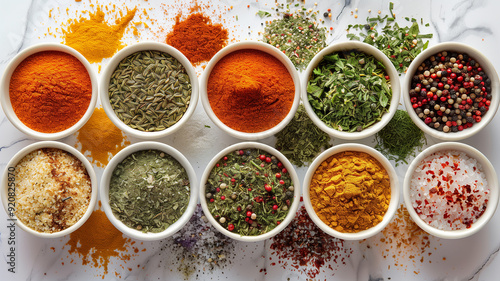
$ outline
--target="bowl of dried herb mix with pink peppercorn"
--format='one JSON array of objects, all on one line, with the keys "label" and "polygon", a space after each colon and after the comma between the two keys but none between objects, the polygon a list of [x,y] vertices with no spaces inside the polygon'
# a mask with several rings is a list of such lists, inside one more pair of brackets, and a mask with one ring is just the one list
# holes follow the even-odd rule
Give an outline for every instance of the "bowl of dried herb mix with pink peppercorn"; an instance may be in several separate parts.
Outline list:
[{"label": "bowl of dried herb mix with pink peppercorn", "polygon": [[279,151],[265,144],[250,142],[246,142],[233,145],[223,150],[215,156],[207,166],[202,176],[200,187],[200,199],[203,210],[208,220],[222,233],[234,239],[249,242],[261,241],[274,236],[286,227],[293,218],[298,207],[300,199],[300,191],[298,177],[292,165]]},{"label": "bowl of dried herb mix with pink peppercorn", "polygon": [[198,98],[198,80],[195,70],[187,58],[178,50],[168,45],[155,42],[142,42],[124,48],[114,55],[103,72],[99,90],[101,94],[101,103],[110,120],[119,128],[126,133],[142,139],[157,139],[173,133],[179,129],[190,117],[194,113]]},{"label": "bowl of dried herb mix with pink peppercorn", "polygon": [[380,130],[389,122],[396,111],[399,103],[400,87],[399,76],[393,64],[383,53],[371,45],[360,42],[343,42],[333,44],[319,52],[312,60],[304,73],[302,87],[302,99],[307,112],[314,123],[322,130],[332,136],[343,139],[352,140],[365,138],[374,134]]},{"label": "bowl of dried herb mix with pink peppercorn", "polygon": [[413,122],[425,133],[442,140],[455,141],[470,137],[480,131],[494,118],[500,102],[500,81],[493,65],[479,50],[464,44],[453,42],[441,43],[426,50],[416,57],[410,66],[403,85],[403,96],[404,104]]},{"label": "bowl of dried herb mix with pink peppercorn", "polygon": [[146,241],[157,240],[171,236],[183,227],[189,220],[193,214],[197,204],[198,195],[195,172],[187,159],[176,149],[165,144],[156,142],[140,142],[127,147],[114,156],[104,171],[101,182],[100,196],[103,208],[107,216],[114,226],[126,235],[133,238]]}]

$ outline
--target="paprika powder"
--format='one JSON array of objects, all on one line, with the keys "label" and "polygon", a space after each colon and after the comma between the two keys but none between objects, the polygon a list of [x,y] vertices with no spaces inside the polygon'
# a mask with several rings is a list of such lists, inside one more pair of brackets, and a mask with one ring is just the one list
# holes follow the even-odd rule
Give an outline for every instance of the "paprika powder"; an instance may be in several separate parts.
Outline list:
[{"label": "paprika powder", "polygon": [[33,130],[44,133],[54,133],[66,130],[78,122],[88,109],[92,95],[92,86],[89,73],[83,64],[76,58],[70,54],[58,51],[43,51],[29,56],[20,63],[12,74],[9,86],[9,95],[13,110],[22,123]]},{"label": "paprika powder", "polygon": [[275,57],[262,51],[251,49],[243,49],[231,53],[222,58],[213,68],[208,79],[207,89],[208,99],[213,112],[222,123],[235,130],[248,133],[262,132],[271,129],[283,120],[291,109],[295,95],[295,88],[293,79],[285,66]]}]

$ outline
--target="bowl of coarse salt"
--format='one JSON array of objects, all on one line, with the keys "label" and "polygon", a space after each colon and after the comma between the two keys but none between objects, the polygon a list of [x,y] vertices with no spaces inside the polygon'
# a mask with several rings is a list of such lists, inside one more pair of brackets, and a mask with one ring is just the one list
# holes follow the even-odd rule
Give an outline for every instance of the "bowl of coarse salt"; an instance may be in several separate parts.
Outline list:
[{"label": "bowl of coarse salt", "polygon": [[410,215],[417,225],[425,231],[437,237],[449,239],[457,239],[469,236],[477,232],[484,227],[494,214],[498,204],[499,194],[498,179],[494,168],[490,162],[481,152],[469,145],[453,142],[446,142],[431,146],[418,155],[409,166],[405,177],[403,189],[404,201]]}]

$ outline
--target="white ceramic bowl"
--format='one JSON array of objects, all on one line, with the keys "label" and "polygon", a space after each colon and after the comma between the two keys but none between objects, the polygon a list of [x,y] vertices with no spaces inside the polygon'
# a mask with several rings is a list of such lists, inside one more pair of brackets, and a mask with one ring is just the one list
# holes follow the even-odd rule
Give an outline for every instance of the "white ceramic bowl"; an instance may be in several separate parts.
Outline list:
[{"label": "white ceramic bowl", "polygon": [[[92,213],[97,201],[98,185],[97,178],[92,166],[85,156],[75,148],[64,143],[53,141],[42,141],[27,146],[14,155],[14,156],[9,162],[4,170],[2,180],[0,184],[2,201],[5,210],[10,218],[15,220],[16,225],[27,232],[38,237],[45,238],[58,238],[69,234],[76,230],[85,223]],[[12,200],[15,198],[8,192],[9,184],[13,184],[12,177],[12,170],[18,163],[23,158],[28,154],[41,148],[57,148],[68,152],[80,160],[85,167],[91,180],[91,198],[87,210],[79,221],[73,225],[61,231],[52,233],[45,233],[39,232],[27,226],[14,216],[10,216],[9,208],[12,207]]]},{"label": "white ceramic bowl", "polygon": [[[300,80],[299,75],[293,64],[287,56],[283,54],[280,50],[268,44],[255,41],[246,41],[242,42],[231,44],[221,50],[210,60],[201,77],[200,86],[200,98],[205,111],[211,120],[221,129],[230,135],[237,138],[245,140],[254,140],[263,139],[272,136],[280,131],[292,120],[299,105],[300,99]],[[212,109],[208,98],[207,89],[208,82],[211,72],[217,63],[225,56],[235,51],[244,49],[250,49],[262,51],[273,56],[281,62],[286,67],[292,78],[295,88],[295,97],[291,109],[284,119],[274,127],[265,131],[253,133],[242,132],[231,128],[223,123],[215,114]]]},{"label": "white ceramic bowl", "polygon": [[[292,220],[295,216],[300,202],[300,184],[299,179],[292,165],[286,157],[274,148],[264,144],[255,142],[242,142],[230,146],[224,149],[215,156],[209,163],[203,173],[200,184],[200,201],[204,214],[213,226],[220,232],[233,239],[246,242],[254,242],[266,240],[276,235],[284,229]],[[282,222],[269,232],[255,236],[243,236],[228,230],[220,225],[215,219],[209,211],[205,193],[206,187],[206,183],[213,168],[220,159],[229,154],[239,150],[244,150],[247,149],[258,149],[266,152],[276,157],[288,171],[293,183],[294,189],[294,196],[293,201],[288,210],[288,214]]]},{"label": "white ceramic bowl", "polygon": [[[365,145],[359,144],[349,143],[335,146],[321,153],[313,162],[308,169],[304,178],[303,191],[303,198],[304,204],[309,215],[313,222],[326,233],[334,237],[346,240],[359,240],[368,238],[378,233],[387,226],[396,212],[399,205],[399,181],[395,170],[387,158],[382,155],[381,153],[374,149]],[[381,222],[371,228],[354,233],[340,232],[330,227],[319,218],[312,206],[310,196],[310,183],[317,168],[328,158],[338,153],[348,151],[364,152],[375,158],[384,168],[387,172],[390,178],[391,198],[388,208]]]},{"label": "white ceramic bowl", "polygon": [[[113,225],[124,234],[135,239],[146,241],[153,241],[162,239],[171,236],[181,229],[191,218],[196,208],[198,200],[197,179],[195,171],[185,156],[173,147],[162,143],[147,141],[133,144],[127,147],[122,150],[113,157],[105,169],[101,179],[100,198],[104,212]],[[128,227],[115,216],[112,211],[109,202],[109,187],[111,178],[116,166],[132,153],[144,150],[159,150],[171,156],[175,159],[183,166],[187,173],[190,184],[190,196],[188,205],[183,215],[173,224],[163,231],[158,233],[145,232]]]},{"label": "white ceramic bowl", "polygon": [[[315,55],[311,61],[303,74],[302,87],[302,99],[307,113],[316,126],[333,137],[348,140],[357,140],[371,136],[381,130],[392,118],[397,110],[399,103],[401,87],[398,73],[393,65],[386,55],[376,48],[366,43],[354,41],[335,43],[325,48]],[[315,113],[312,107],[308,101],[308,95],[307,90],[308,82],[314,69],[318,66],[325,56],[333,53],[351,50],[356,50],[371,55],[384,64],[387,74],[390,78],[392,94],[388,111],[382,116],[381,120],[368,127],[359,132],[347,132],[337,130],[326,125]]]},{"label": "white ceramic bowl", "polygon": [[[127,134],[143,139],[150,140],[161,138],[171,134],[175,132],[183,126],[194,112],[198,101],[199,91],[198,92],[199,85],[197,75],[193,67],[187,58],[179,51],[173,47],[162,43],[154,42],[141,42],[126,47],[121,50],[112,57],[102,73],[100,83],[99,89],[102,106],[110,120],[120,129]],[[158,51],[166,53],[178,60],[185,68],[191,82],[192,90],[189,106],[186,111],[178,122],[162,131],[150,132],[145,132],[131,128],[118,118],[111,106],[108,93],[110,78],[121,61],[130,55],[141,51]]]},{"label": "white ceramic bowl", "polygon": [[[414,222],[421,228],[428,233],[437,237],[449,239],[457,239],[466,237],[478,232],[481,228],[485,226],[495,213],[499,199],[499,189],[497,176],[495,169],[486,157],[478,150],[466,144],[454,142],[443,142],[427,148],[415,158],[409,166],[404,180],[403,191],[404,202],[409,213]],[[412,202],[410,196],[411,179],[416,168],[421,162],[425,158],[433,153],[447,150],[455,150],[463,152],[468,156],[477,160],[481,165],[490,189],[490,196],[487,207],[485,211],[480,218],[467,229],[449,231],[435,228],[429,225],[420,218],[412,206]]]},{"label": "white ceramic bowl", "polygon": [[[455,42],[444,42],[436,45],[420,53],[409,66],[403,85],[402,89],[404,105],[414,123],[425,133],[440,140],[451,141],[458,141],[472,136],[484,128],[494,117],[498,109],[500,101],[500,81],[494,66],[481,52],[474,48],[464,44]],[[442,51],[465,53],[477,61],[491,80],[492,98],[489,109],[482,117],[480,123],[475,123],[472,127],[456,132],[442,132],[428,126],[418,116],[412,106],[409,93],[413,75],[424,61],[431,56]]]},{"label": "white ceramic bowl", "polygon": [[[55,140],[63,138],[74,133],[82,127],[90,118],[94,110],[98,97],[98,81],[97,76],[92,69],[90,64],[84,56],[74,49],[65,45],[57,43],[40,43],[27,48],[16,55],[8,64],[3,74],[0,86],[0,99],[3,110],[11,123],[18,129],[25,134],[33,138],[43,140]],[[9,93],[9,87],[12,74],[20,63],[29,56],[44,51],[58,51],[67,53],[78,59],[85,67],[89,75],[92,86],[92,96],[88,108],[80,120],[72,126],[63,131],[52,133],[44,133],[33,130],[20,121],[13,110]]]}]

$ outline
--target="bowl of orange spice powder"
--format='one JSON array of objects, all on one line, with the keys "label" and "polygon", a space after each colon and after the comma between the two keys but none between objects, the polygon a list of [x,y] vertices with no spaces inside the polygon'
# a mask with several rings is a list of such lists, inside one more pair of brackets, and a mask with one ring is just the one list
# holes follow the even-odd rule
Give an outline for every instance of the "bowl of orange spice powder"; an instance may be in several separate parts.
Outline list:
[{"label": "bowl of orange spice powder", "polygon": [[303,194],[304,204],[309,215],[316,225],[331,236],[346,240],[356,240],[365,239],[378,233],[388,224],[397,210],[399,203],[399,184],[397,175],[392,165],[381,153],[370,147],[360,144],[341,144],[333,147],[325,151],[316,158],[310,166],[305,176]]},{"label": "bowl of orange spice powder", "polygon": [[87,122],[94,110],[98,95],[97,76],[84,56],[72,48],[58,43],[42,43],[27,48],[15,56],[7,66],[3,75],[0,88],[0,98],[3,109],[7,117],[14,126],[22,132],[31,137],[44,140],[53,140],[60,139],[74,133]]},{"label": "bowl of orange spice powder", "polygon": [[278,49],[262,42],[246,41],[229,45],[217,53],[209,62],[202,75],[200,83],[200,98],[206,113],[217,126],[232,136],[240,139],[249,140],[262,139],[273,135],[283,129],[293,117],[298,107],[300,100],[300,81],[298,73],[289,58]]}]

